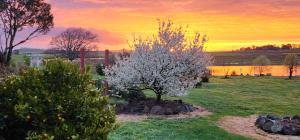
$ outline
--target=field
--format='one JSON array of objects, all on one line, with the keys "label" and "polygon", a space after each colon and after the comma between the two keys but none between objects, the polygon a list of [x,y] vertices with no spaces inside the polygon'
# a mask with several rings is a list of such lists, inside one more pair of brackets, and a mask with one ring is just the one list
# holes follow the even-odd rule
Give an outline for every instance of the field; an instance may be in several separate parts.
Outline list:
[{"label": "field", "polygon": [[[264,55],[268,57],[271,61],[271,65],[282,65],[285,57],[288,53],[297,53],[299,57],[300,55],[300,49],[296,49],[292,50],[279,50],[275,51],[269,50],[257,51],[233,52],[210,52],[210,54],[214,57],[214,61],[213,65],[217,66],[230,65],[252,65],[252,61],[258,56],[260,55]],[[299,62],[300,64],[300,59]]]},{"label": "field", "polygon": [[[219,139],[226,140],[235,140],[250,139],[245,137],[235,135],[228,133],[217,126],[216,122],[221,118],[228,115],[239,116],[247,116],[253,114],[271,114],[284,116],[287,115],[293,115],[297,114],[300,115],[300,78],[292,80],[287,80],[283,77],[235,77],[231,79],[223,79],[216,77],[210,79],[210,83],[206,84],[201,88],[191,90],[188,95],[180,98],[186,102],[205,107],[214,113],[210,117],[176,120],[169,120],[153,118],[140,122],[123,123],[114,131],[110,135],[109,139],[113,140],[124,139],[132,140],[135,139],[151,139],[155,140],[159,139],[168,140],[168,139],[173,140],[198,139],[205,140]],[[150,91],[146,91],[147,96],[154,96],[154,94]],[[174,97],[164,97],[164,99],[178,99]]]}]

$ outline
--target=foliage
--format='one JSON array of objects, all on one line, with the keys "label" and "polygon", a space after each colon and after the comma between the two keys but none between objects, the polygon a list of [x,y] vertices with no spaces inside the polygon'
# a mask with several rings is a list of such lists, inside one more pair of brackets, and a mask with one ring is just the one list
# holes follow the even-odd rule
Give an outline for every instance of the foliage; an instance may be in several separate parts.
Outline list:
[{"label": "foliage", "polygon": [[253,60],[254,73],[256,70],[257,70],[259,74],[260,75],[261,75],[265,72],[269,70],[268,65],[272,64],[271,63],[271,62],[266,56],[262,55],[261,55],[257,57]]},{"label": "foliage", "polygon": [[23,57],[24,63],[26,66],[30,66],[31,61],[29,56],[24,55]]},{"label": "foliage", "polygon": [[127,59],[121,59],[116,62],[116,64],[109,68],[105,69],[106,77],[109,84],[112,85],[121,90],[136,89],[142,90],[143,89],[152,89],[157,95],[157,101],[160,102],[161,95],[165,94],[173,96],[178,96],[185,95],[187,90],[193,87],[199,81],[205,69],[210,63],[210,58],[204,51],[205,36],[201,38],[199,33],[196,34],[194,40],[191,42],[187,40],[184,30],[181,27],[176,29],[171,21],[163,22],[160,23],[158,34],[155,38],[147,40],[139,39],[135,39],[133,45],[133,51]]},{"label": "foliage", "polygon": [[2,78],[6,77],[6,76],[11,74],[12,72],[13,74],[13,69],[10,69],[12,68],[4,65],[2,65],[0,63],[0,82]]},{"label": "foliage", "polygon": [[97,35],[88,30],[81,28],[69,28],[67,29],[57,36],[53,37],[50,43],[52,45],[53,45],[55,50],[57,50],[61,51],[62,55],[72,61],[73,60],[79,57],[79,52],[81,48],[84,48],[86,50],[92,49],[94,47],[94,43],[97,42]]},{"label": "foliage", "polygon": [[101,93],[91,85],[91,77],[87,74],[81,75],[77,66],[71,64],[60,60],[54,60],[48,62],[44,69],[40,70],[32,68],[16,76],[11,76],[0,83],[0,136],[6,139],[36,139],[106,139],[108,134],[114,126],[115,118],[114,112],[108,104],[108,98],[101,96]]},{"label": "foliage", "polygon": [[[51,8],[50,4],[45,3],[44,0],[1,0],[0,3],[0,35],[1,33],[0,40],[0,63],[7,65],[9,65],[12,53],[12,50],[16,47],[41,34],[46,34],[53,26],[53,16],[51,13]],[[16,41],[16,38],[20,32],[24,38],[18,38]],[[28,34],[24,34],[24,32],[28,32]]]},{"label": "foliage", "polygon": [[103,76],[105,75],[104,71],[104,67],[102,63],[100,62],[98,63],[97,63],[96,67],[96,71],[98,75]]},{"label": "foliage", "polygon": [[299,66],[298,58],[297,54],[289,54],[285,57],[284,61],[284,65],[288,68],[289,74],[289,79],[291,79],[294,71],[296,72],[297,68],[298,64]]}]

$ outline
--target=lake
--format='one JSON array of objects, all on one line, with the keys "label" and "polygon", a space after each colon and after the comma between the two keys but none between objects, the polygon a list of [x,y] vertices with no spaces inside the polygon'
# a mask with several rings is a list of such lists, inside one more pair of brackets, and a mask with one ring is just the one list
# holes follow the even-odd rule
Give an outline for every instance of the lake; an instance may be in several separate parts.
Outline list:
[{"label": "lake", "polygon": [[[236,75],[242,75],[240,74],[247,75],[247,74],[252,75],[259,74],[258,69],[259,68],[255,68],[252,66],[211,66],[209,68],[214,76],[224,76],[228,71],[228,75],[231,75],[232,73],[236,73]],[[282,65],[271,65],[269,66],[265,66],[261,67],[266,71],[262,72],[265,74],[270,74],[273,76],[287,76],[289,75],[287,67],[286,67]],[[295,73],[292,75],[295,75],[300,76],[300,67],[297,67],[297,69]]]}]

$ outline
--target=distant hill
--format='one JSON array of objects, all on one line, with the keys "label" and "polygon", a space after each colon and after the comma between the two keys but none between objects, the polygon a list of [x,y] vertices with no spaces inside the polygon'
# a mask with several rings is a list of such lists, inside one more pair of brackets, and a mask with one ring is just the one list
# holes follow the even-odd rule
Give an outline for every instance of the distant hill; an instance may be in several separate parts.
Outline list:
[{"label": "distant hill", "polygon": [[12,52],[15,54],[43,54],[45,51],[45,49],[41,49],[31,48],[19,48],[21,49],[17,49]]}]

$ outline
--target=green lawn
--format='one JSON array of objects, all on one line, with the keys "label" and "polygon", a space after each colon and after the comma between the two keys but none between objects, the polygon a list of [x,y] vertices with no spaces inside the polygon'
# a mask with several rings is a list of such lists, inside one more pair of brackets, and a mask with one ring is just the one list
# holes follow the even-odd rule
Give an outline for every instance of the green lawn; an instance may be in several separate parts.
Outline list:
[{"label": "green lawn", "polygon": [[[169,140],[186,140],[194,139],[209,140],[217,139],[224,140],[247,139],[247,138],[230,134],[220,128],[218,128],[216,124],[217,120],[224,116],[228,115],[245,116],[253,114],[261,114],[290,115],[300,114],[300,78],[292,80],[287,80],[282,77],[235,77],[231,79],[211,78],[211,82],[209,84],[205,84],[201,89],[192,89],[188,95],[180,98],[189,103],[196,105],[200,105],[209,109],[209,110],[215,114],[205,118],[200,118],[177,120],[153,119],[149,119],[142,122],[133,122],[120,124],[120,127],[111,133],[109,139],[115,140],[120,139],[139,139],[151,139],[156,140],[160,139]],[[150,91],[146,91],[147,96],[154,96],[154,94]],[[165,97],[163,99],[174,99],[176,98]]]}]

